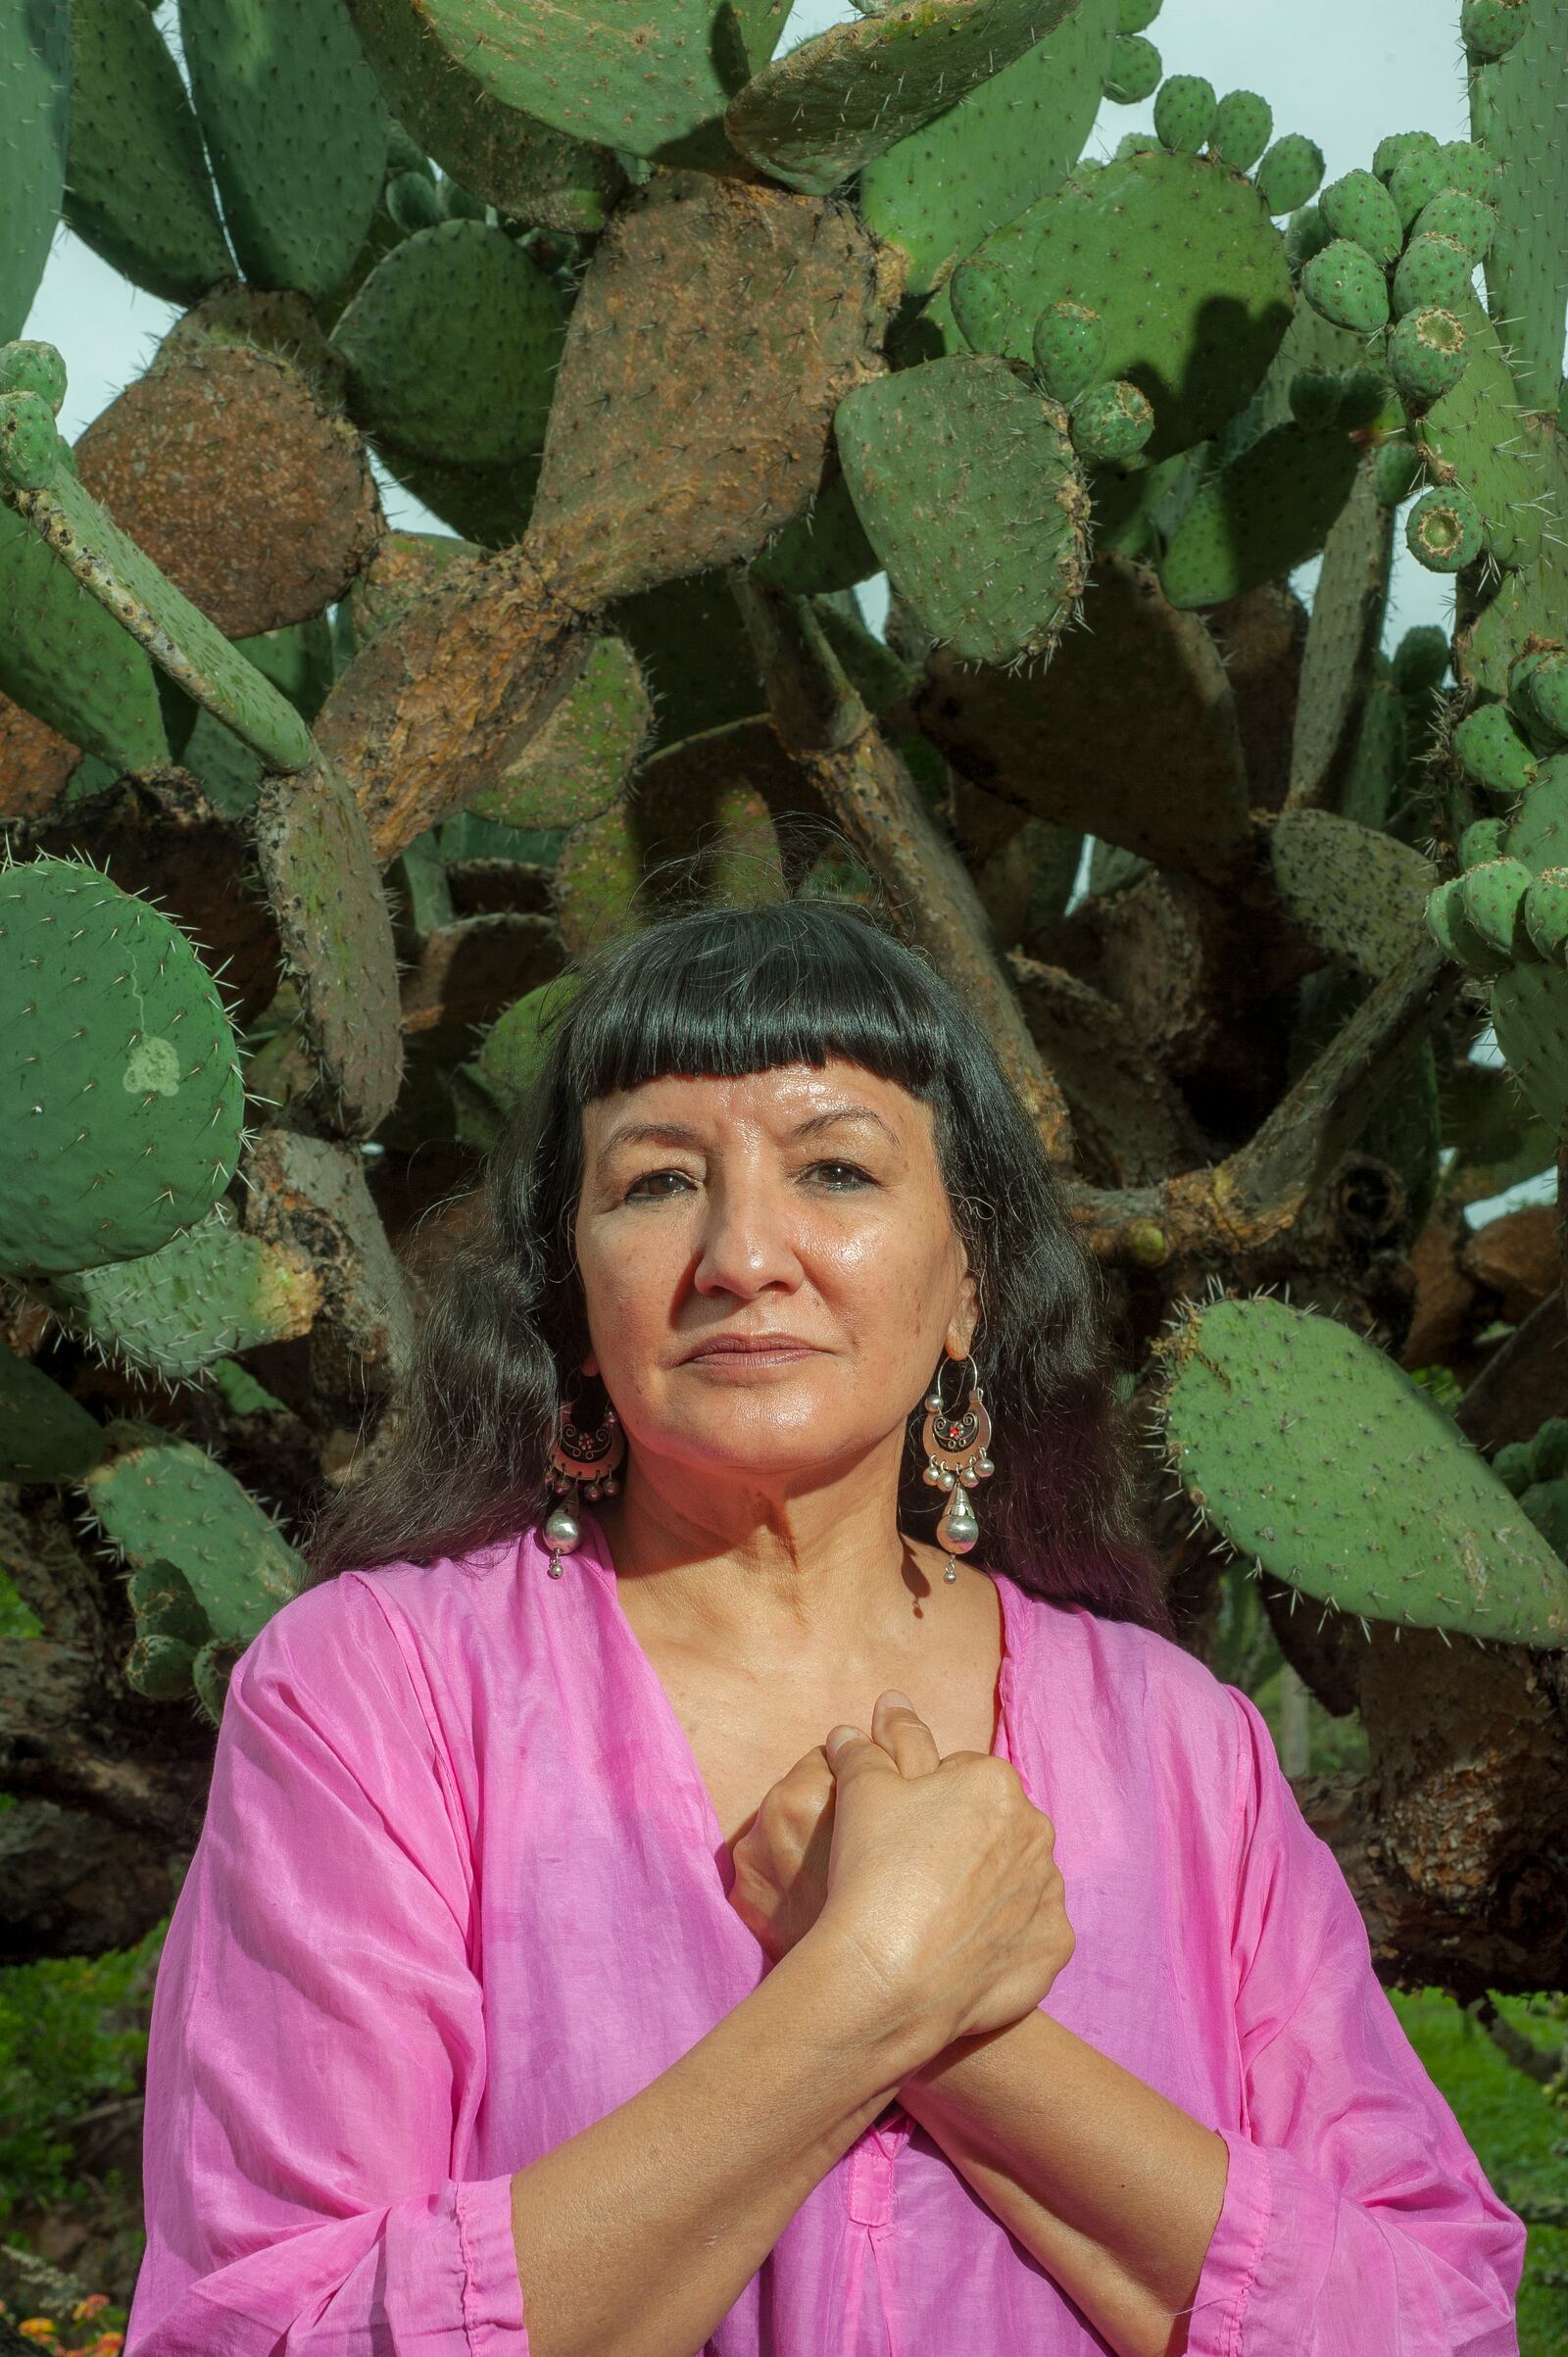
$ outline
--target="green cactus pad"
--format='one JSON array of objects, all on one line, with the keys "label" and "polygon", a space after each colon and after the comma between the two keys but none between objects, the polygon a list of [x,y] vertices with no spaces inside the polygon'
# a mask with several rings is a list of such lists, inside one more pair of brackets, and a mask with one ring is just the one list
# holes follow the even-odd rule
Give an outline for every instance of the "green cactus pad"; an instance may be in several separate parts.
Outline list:
[{"label": "green cactus pad", "polygon": [[33,0],[33,5],[0,11],[0,90],[4,91],[5,134],[0,139],[0,221],[6,224],[0,240],[0,343],[21,335],[41,281],[58,222],[67,176],[73,45],[73,0]]},{"label": "green cactus pad", "polygon": [[1423,469],[1422,455],[1419,450],[1404,442],[1391,441],[1380,446],[1376,454],[1373,470],[1373,488],[1380,501],[1392,507],[1399,506],[1412,492],[1420,481]]},{"label": "green cactus pad", "polygon": [[[188,599],[177,590],[79,483],[68,456],[45,489],[29,489],[0,477],[0,497],[24,518],[74,577],[195,701],[212,711],[260,755],[283,769],[300,766],[310,758],[310,733],[294,709]],[[1,408],[22,396],[0,396]]]},{"label": "green cactus pad", "polygon": [[1344,237],[1336,237],[1304,263],[1300,282],[1302,294],[1315,310],[1335,324],[1364,335],[1385,324],[1389,315],[1388,287],[1382,270],[1362,246]]},{"label": "green cactus pad", "polygon": [[[737,904],[785,898],[785,883],[770,812],[760,793],[745,778],[720,780],[708,773],[676,790],[669,776],[650,783],[651,762],[624,799],[570,837],[553,878],[557,919],[569,956],[578,959],[606,942],[658,920],[670,878],[653,873],[666,860],[698,860],[705,899]],[[680,749],[671,747],[662,759],[671,763]]]},{"label": "green cactus pad", "polygon": [[1396,318],[1416,309],[1463,304],[1473,300],[1474,256],[1458,238],[1434,232],[1415,235],[1399,257],[1392,284],[1392,309]]},{"label": "green cactus pad", "polygon": [[1160,52],[1143,33],[1122,31],[1111,44],[1102,95],[1113,104],[1138,105],[1152,95],[1160,80],[1163,70]]},{"label": "green cactus pad", "polygon": [[1036,322],[1032,341],[1035,366],[1045,390],[1055,400],[1065,403],[1104,376],[1104,324],[1099,314],[1078,303],[1060,302],[1047,306]]},{"label": "green cactus pad", "polygon": [[1088,387],[1071,403],[1069,429],[1074,449],[1088,465],[1130,460],[1148,444],[1155,423],[1152,406],[1138,386],[1122,379],[1110,379]]},{"label": "green cactus pad", "polygon": [[1269,828],[1269,852],[1274,883],[1283,906],[1323,955],[1376,981],[1389,974],[1420,936],[1426,904],[1438,881],[1431,862],[1417,851],[1377,830],[1361,826],[1328,810],[1305,808],[1281,811]]},{"label": "green cactus pad", "polygon": [[1477,558],[1484,543],[1484,521],[1475,502],[1460,485],[1430,489],[1416,501],[1405,521],[1405,540],[1411,555],[1427,569],[1446,573],[1456,572]]},{"label": "green cactus pad", "polygon": [[808,509],[823,479],[837,401],[876,366],[896,297],[896,273],[850,209],[834,200],[675,171],[662,172],[617,211],[571,311],[527,545],[542,572],[581,608],[758,553],[779,529]]},{"label": "green cactus pad", "polygon": [[1424,409],[1456,386],[1469,362],[1469,347],[1462,320],[1450,310],[1434,307],[1408,311],[1396,323],[1388,342],[1390,369],[1400,396],[1410,409]]},{"label": "green cactus pad", "polygon": [[178,70],[144,0],[74,0],[70,170],[62,212],[74,234],[135,285],[172,303],[192,304],[219,282],[236,274],[218,212],[199,127]]},{"label": "green cactus pad", "polygon": [[1178,1331],[1153,1345],[1165,1367],[1155,1410],[1166,1459],[1192,1500],[1235,1549],[1277,1579],[1343,1613],[1549,1650],[1568,1645],[1568,1573],[1500,1481],[1441,1406],[1385,1352],[1339,1322],[1264,1297],[1185,1304]]},{"label": "green cactus pad", "polygon": [[1542,555],[1561,482],[1562,452],[1548,448],[1554,438],[1547,427],[1531,428],[1517,414],[1517,397],[1497,328],[1472,297],[1452,307],[1464,330],[1471,359],[1458,382],[1415,419],[1412,429],[1436,475],[1456,477],[1473,499],[1483,517],[1485,545],[1499,565],[1526,566]]},{"label": "green cactus pad", "polygon": [[1524,898],[1524,919],[1527,935],[1543,958],[1560,967],[1568,963],[1568,865],[1558,865],[1533,877]]},{"label": "green cactus pad", "polygon": [[0,1347],[0,1481],[7,1483],[59,1483],[77,1480],[102,1456],[107,1446],[102,1426],[66,1391],[29,1360]]},{"label": "green cactus pad", "polygon": [[1516,731],[1502,703],[1489,703],[1468,713],[1454,729],[1451,741],[1453,751],[1468,777],[1496,799],[1511,800],[1530,789],[1536,781],[1537,765],[1530,749]]},{"label": "green cactus pad", "polygon": [[181,1644],[193,1654],[213,1634],[187,1581],[174,1565],[159,1558],[133,1571],[125,1587],[140,1638],[164,1638]]},{"label": "green cactus pad", "polygon": [[196,1649],[179,1640],[155,1632],[136,1637],[122,1667],[125,1683],[146,1698],[157,1701],[173,1700],[191,1693]]},{"label": "green cactus pad", "polygon": [[1504,167],[1487,193],[1498,213],[1498,226],[1487,264],[1488,309],[1503,329],[1519,398],[1532,410],[1552,411],[1558,404],[1563,356],[1565,287],[1568,277],[1568,54],[1560,6],[1538,0],[1521,38],[1495,63],[1482,64],[1469,77],[1471,120],[1475,136]]},{"label": "green cactus pad", "polygon": [[1161,144],[1169,150],[1195,152],[1208,142],[1216,121],[1217,105],[1213,85],[1201,75],[1178,74],[1166,77],[1155,94],[1153,113],[1155,132]]},{"label": "green cactus pad", "polygon": [[514,463],[542,450],[566,325],[557,286],[511,236],[474,221],[458,219],[411,234],[379,263],[335,324],[330,341],[350,365],[350,415],[374,438],[385,437],[422,458],[466,464]]},{"label": "green cactus pad", "polygon": [[[1034,324],[1046,305],[1069,299],[1101,313],[1105,324],[1105,372],[1135,383],[1154,408],[1155,427],[1147,448],[1151,464],[1211,436],[1258,387],[1290,320],[1293,301],[1283,246],[1247,182],[1208,159],[1158,150],[1127,159],[1067,182],[996,231],[955,273],[950,285],[956,322],[974,349],[1031,361]],[[1127,271],[1126,254],[1136,249],[1143,259],[1140,271]]]},{"label": "green cactus pad", "polygon": [[1410,244],[1427,235],[1448,238],[1466,249],[1476,264],[1487,256],[1494,239],[1499,221],[1494,206],[1465,190],[1447,189],[1440,191],[1423,207],[1411,227]]},{"label": "green cactus pad", "polygon": [[1291,133],[1274,142],[1262,157],[1253,175],[1253,185],[1270,215],[1293,214],[1312,200],[1321,184],[1325,165],[1321,149],[1303,134]]},{"label": "green cactus pad", "polygon": [[1272,133],[1272,113],[1267,101],[1257,93],[1243,88],[1226,93],[1218,102],[1208,143],[1211,153],[1232,171],[1250,172],[1265,151]]},{"label": "green cactus pad", "polygon": [[966,354],[935,361],[864,383],[840,402],[834,427],[845,475],[865,530],[893,583],[934,637],[961,657],[1000,665],[1052,648],[1083,588],[1089,503],[1062,427],[1064,416],[1003,359]]},{"label": "green cactus pad", "polygon": [[1461,35],[1472,61],[1493,62],[1506,55],[1521,38],[1530,21],[1530,0],[1462,0],[1460,15]]},{"label": "green cactus pad", "polygon": [[1405,151],[1389,176],[1389,190],[1402,226],[1407,232],[1428,202],[1444,189],[1454,188],[1489,198],[1494,191],[1495,166],[1484,149],[1474,143],[1460,140]]},{"label": "green cactus pad", "polygon": [[280,1607],[303,1588],[306,1570],[303,1560],[260,1502],[199,1447],[149,1426],[121,1422],[107,1428],[115,1452],[87,1474],[81,1485],[86,1506],[105,1539],[135,1571],[168,1562],[183,1577],[212,1633],[225,1642],[247,1645]]},{"label": "green cactus pad", "polygon": [[435,159],[463,187],[518,220],[555,232],[593,233],[603,228],[628,182],[622,162],[611,148],[574,138],[495,96],[468,74],[419,12],[409,8],[404,0],[353,0],[351,12],[357,33],[396,119],[388,163],[398,169],[427,169],[426,157]]},{"label": "green cactus pad", "polygon": [[19,489],[32,491],[46,489],[58,471],[63,449],[52,411],[40,394],[29,390],[13,390],[0,395],[0,470]]},{"label": "green cactus pad", "polygon": [[318,1061],[324,1100],[321,1118],[341,1137],[370,1137],[396,1103],[403,1065],[396,961],[390,920],[371,839],[355,794],[330,762],[318,753],[306,771],[265,778],[257,801],[253,832],[258,860],[283,949],[286,971],[297,981],[305,1037]]},{"label": "green cactus pad", "polygon": [[1317,433],[1292,421],[1274,427],[1206,479],[1170,537],[1160,566],[1160,581],[1171,604],[1184,609],[1220,604],[1280,576],[1320,550],[1354,479],[1360,452],[1348,435]]},{"label": "green cactus pad", "polygon": [[52,415],[57,417],[63,404],[68,382],[63,358],[55,347],[39,339],[18,339],[0,347],[0,392],[27,391],[39,395],[47,404]]},{"label": "green cactus pad", "polygon": [[224,220],[245,278],[253,287],[297,288],[312,297],[326,296],[350,270],[367,237],[384,179],[389,124],[385,102],[344,8],[322,8],[318,0],[179,0],[182,46],[196,110],[223,205]]},{"label": "green cactus pad", "polygon": [[479,817],[523,829],[571,828],[599,815],[617,796],[648,746],[653,724],[652,705],[640,667],[626,641],[613,633],[596,638],[580,673],[529,743],[520,761],[498,782],[470,797],[463,807]]},{"label": "green cactus pad", "polygon": [[1393,682],[1402,696],[1425,699],[1446,679],[1451,661],[1451,646],[1447,632],[1440,624],[1416,624],[1406,630],[1396,647],[1390,660]]},{"label": "green cactus pad", "polygon": [[99,870],[74,859],[42,856],[0,867],[0,960],[11,975],[5,1003],[17,1010],[0,1157],[0,1267],[13,1274],[50,1275],[93,1268],[157,1251],[201,1218],[233,1178],[243,1135],[243,1090],[234,1036],[216,987],[185,935],[152,905],[123,892]]},{"label": "green cactus pad", "polygon": [[1360,170],[1349,172],[1323,189],[1317,203],[1335,236],[1358,244],[1379,265],[1393,264],[1399,252],[1403,235],[1396,209],[1385,184],[1372,172]]},{"label": "green cactus pad", "polygon": [[320,1301],[320,1280],[301,1251],[244,1234],[215,1210],[208,1218],[150,1254],[38,1282],[36,1288],[73,1331],[93,1341],[105,1358],[156,1375],[167,1384],[187,1381],[224,1353],[308,1333]]},{"label": "green cactus pad", "polygon": [[1555,964],[1544,960],[1531,964],[1512,962],[1491,980],[1491,1010],[1497,1046],[1525,1097],[1557,1137],[1568,1120],[1568,973]]},{"label": "green cactus pad", "polygon": [[1074,0],[896,0],[896,4],[806,39],[761,69],[731,101],[724,122],[729,144],[774,179],[810,194],[826,194],[865,164],[885,153],[1054,32],[1068,15]]},{"label": "green cactus pad", "polygon": [[1510,694],[1518,710],[1549,741],[1568,741],[1568,655],[1561,649],[1539,650],[1514,665],[1510,677]]},{"label": "green cactus pad", "polygon": [[137,767],[168,764],[171,755],[153,666],[145,653],[55,557],[23,516],[0,506],[0,608],[8,617],[0,636],[0,691],[69,741],[101,760],[115,776]]},{"label": "green cactus pad", "polygon": [[1051,32],[938,117],[864,166],[857,187],[859,217],[881,241],[901,247],[910,260],[905,290],[912,296],[933,287],[943,268],[967,256],[993,227],[1058,186],[1080,157],[1096,119],[1115,30],[1115,0],[1080,0],[1069,16]]}]

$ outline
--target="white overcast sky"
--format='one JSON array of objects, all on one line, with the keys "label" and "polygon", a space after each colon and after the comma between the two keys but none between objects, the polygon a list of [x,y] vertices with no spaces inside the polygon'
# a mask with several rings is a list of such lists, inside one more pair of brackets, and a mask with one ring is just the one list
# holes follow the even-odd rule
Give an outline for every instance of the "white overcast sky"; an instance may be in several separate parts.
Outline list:
[{"label": "white overcast sky", "polygon": [[[1432,0],[1314,0],[1310,8],[1276,0],[1167,0],[1150,31],[1167,72],[1203,74],[1221,95],[1237,86],[1260,92],[1273,109],[1275,134],[1300,130],[1315,139],[1325,155],[1327,179],[1370,164],[1377,141],[1390,131],[1422,127],[1445,139],[1468,135],[1457,4],[1435,7]],[[142,368],[177,309],[133,287],[61,226],[25,333],[56,345],[66,361],[70,385],[59,422],[73,440]],[[1451,622],[1451,593],[1446,582],[1410,561],[1398,536],[1386,646],[1416,622]],[[1108,156],[1124,130],[1152,128],[1152,102],[1131,108],[1103,105],[1089,151]],[[799,0],[786,31],[784,47],[857,14],[846,0]],[[402,528],[448,529],[375,464],[388,519]],[[870,583],[861,590],[869,620],[878,624],[886,598]],[[158,16],[167,32],[177,32],[174,6],[164,0]],[[1298,589],[1309,597],[1314,565],[1296,575]],[[1549,1201],[1544,1182],[1531,1182],[1531,1192]]]}]

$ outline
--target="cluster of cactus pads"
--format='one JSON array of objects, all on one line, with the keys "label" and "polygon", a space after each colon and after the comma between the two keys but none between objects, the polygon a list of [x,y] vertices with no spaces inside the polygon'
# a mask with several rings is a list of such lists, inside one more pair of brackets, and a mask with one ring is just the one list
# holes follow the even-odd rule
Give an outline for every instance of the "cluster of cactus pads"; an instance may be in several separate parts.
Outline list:
[{"label": "cluster of cactus pads", "polygon": [[[0,31],[0,967],[11,1008],[0,1135],[4,1563],[24,1595],[53,1596],[62,1510],[128,1571],[129,1687],[220,1716],[228,1667],[303,1574],[290,1533],[408,1362],[419,1287],[393,1245],[398,1216],[493,1142],[526,1089],[572,957],[659,913],[671,858],[697,853],[711,897],[875,896],[979,1009],[1103,1269],[1168,1470],[1214,1541],[1340,1622],[1463,1635],[1558,1658],[1568,1642],[1560,1424],[1495,1432],[1495,1466],[1403,1365],[1414,1245],[1446,1207],[1552,1159],[1568,1114],[1568,534],[1561,368],[1568,258],[1566,0],[1464,0],[1470,140],[1396,132],[1343,177],[1256,93],[1163,70],[1151,0],[896,0],[779,54],[780,0],[178,0],[182,74],[151,0],[34,0]],[[139,288],[179,308],[144,371],[70,445],[61,354],[23,331],[60,219]],[[1418,563],[1451,578],[1455,625],[1381,645],[1397,531]],[[1153,98],[1154,133],[1086,154],[1103,103]],[[447,528],[390,529],[370,457]],[[886,636],[866,628],[855,587],[886,572]],[[1465,1061],[1489,1012],[1506,1070]],[[1475,1375],[1474,1335],[1452,1332],[1449,1363]],[[1309,614],[1288,580],[1321,557]]]}]

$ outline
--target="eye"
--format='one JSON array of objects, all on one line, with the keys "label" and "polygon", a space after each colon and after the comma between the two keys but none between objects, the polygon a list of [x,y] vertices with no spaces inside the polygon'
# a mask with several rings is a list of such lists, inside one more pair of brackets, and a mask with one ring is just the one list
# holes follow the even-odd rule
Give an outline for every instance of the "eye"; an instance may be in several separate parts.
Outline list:
[{"label": "eye", "polygon": [[[818,1161],[808,1166],[807,1175],[821,1171],[852,1172],[855,1184],[848,1186],[832,1185],[826,1191],[836,1193],[858,1192],[859,1184],[876,1185],[875,1181],[859,1166],[844,1160]],[[647,1187],[654,1181],[666,1178],[686,1179],[686,1174],[672,1168],[645,1174],[628,1190],[624,1200],[652,1202],[672,1200],[667,1194],[639,1194],[638,1190]]]}]

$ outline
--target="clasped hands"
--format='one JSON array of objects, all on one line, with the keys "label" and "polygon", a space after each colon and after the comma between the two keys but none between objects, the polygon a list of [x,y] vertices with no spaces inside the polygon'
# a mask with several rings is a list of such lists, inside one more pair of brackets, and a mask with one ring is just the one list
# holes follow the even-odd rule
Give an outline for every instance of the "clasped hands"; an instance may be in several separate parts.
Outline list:
[{"label": "clasped hands", "polygon": [[734,1846],[731,1903],[775,1963],[805,1937],[829,1904],[918,1979],[924,1995],[933,1970],[949,2005],[955,2037],[1007,2027],[1038,2003],[1073,1951],[1052,1822],[1027,1799],[1013,1767],[993,1755],[960,1750],[942,1757],[932,1732],[905,1696],[886,1689],[875,1702],[869,1737],[858,1727],[839,1725],[771,1787]]}]

